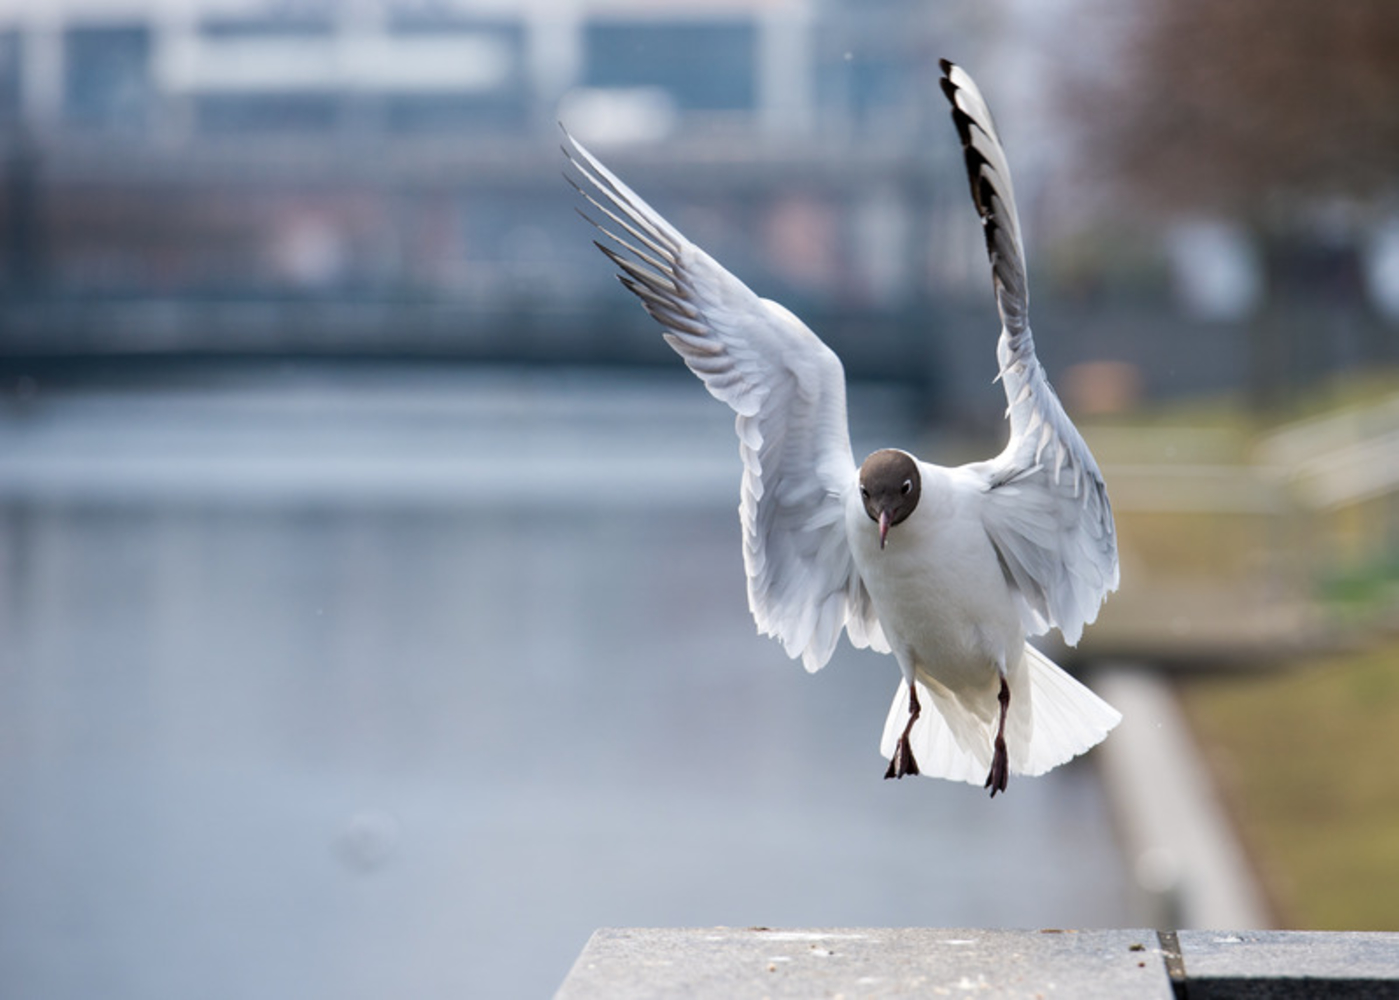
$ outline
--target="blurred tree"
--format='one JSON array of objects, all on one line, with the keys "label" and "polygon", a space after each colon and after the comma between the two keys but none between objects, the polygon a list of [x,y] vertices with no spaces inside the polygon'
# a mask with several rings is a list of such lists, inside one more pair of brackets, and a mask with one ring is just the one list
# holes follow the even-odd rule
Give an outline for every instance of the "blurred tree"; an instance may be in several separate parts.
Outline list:
[{"label": "blurred tree", "polygon": [[[1314,300],[1361,302],[1357,246],[1378,205],[1399,195],[1399,4],[1391,0],[1229,0],[1141,0],[1125,25],[1119,61],[1088,90],[1081,75],[1071,93],[1079,120],[1087,126],[1086,145],[1139,203],[1169,211],[1231,218],[1250,228],[1262,253],[1268,288],[1267,303],[1254,323],[1253,388],[1256,403],[1273,404],[1290,383],[1316,367],[1315,338],[1326,335],[1327,322],[1300,320],[1283,301],[1303,287]],[[1371,343],[1366,353],[1390,353],[1390,345]]]},{"label": "blurred tree", "polygon": [[1263,222],[1272,213],[1289,214],[1288,201],[1326,195],[1370,196],[1393,191],[1399,178],[1399,5],[1391,0],[1345,0],[1335,3],[1299,0],[1145,0],[1140,29],[1130,38],[1121,89],[1114,94],[1117,110],[1107,121],[1123,173],[1180,207],[1243,212]]}]

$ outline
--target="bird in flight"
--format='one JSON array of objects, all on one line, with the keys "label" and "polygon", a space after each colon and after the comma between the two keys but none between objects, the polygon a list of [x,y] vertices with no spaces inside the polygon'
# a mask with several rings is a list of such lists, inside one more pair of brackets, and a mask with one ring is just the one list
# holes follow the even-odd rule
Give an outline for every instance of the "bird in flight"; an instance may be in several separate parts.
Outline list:
[{"label": "bird in flight", "polygon": [[664,329],[664,338],[712,394],[734,410],[743,468],[740,513],[749,605],[758,627],[813,672],[826,665],[843,629],[854,646],[894,654],[902,673],[880,742],[888,779],[920,774],[980,784],[994,795],[1006,789],[1009,774],[1039,775],[1098,744],[1120,720],[1120,714],[1025,641],[1054,627],[1072,646],[1119,580],[1114,522],[1100,469],[1051,388],[1036,354],[1028,320],[1024,253],[1008,164],[987,104],[966,70],[943,59],[941,81],[963,149],[973,202],[982,222],[1002,328],[997,347],[999,376],[1008,400],[1009,440],[991,459],[955,467],[938,466],[897,448],[880,449],[856,466],[848,432],[844,371],[838,356],[787,308],[758,296],[666,220],[565,131],[565,152],[579,180],[569,179],[595,212],[589,219],[608,240],[594,242],[620,270],[618,277]]}]

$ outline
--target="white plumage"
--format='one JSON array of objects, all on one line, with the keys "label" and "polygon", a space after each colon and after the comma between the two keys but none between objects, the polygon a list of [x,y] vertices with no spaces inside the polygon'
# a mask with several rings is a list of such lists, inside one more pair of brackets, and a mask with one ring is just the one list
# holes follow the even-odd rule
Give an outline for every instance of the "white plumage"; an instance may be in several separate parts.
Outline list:
[{"label": "white plumage", "polygon": [[618,247],[597,244],[621,270],[620,278],[665,329],[665,338],[715,397],[734,408],[743,467],[740,512],[750,608],[761,632],[775,637],[812,672],[826,664],[843,629],[855,646],[894,653],[904,674],[886,722],[881,750],[891,761],[889,776],[920,773],[1004,789],[1004,763],[996,779],[997,735],[1005,736],[1000,754],[1012,773],[1038,775],[1095,745],[1120,720],[1120,715],[1025,642],[1055,626],[1074,644],[1119,580],[1114,527],[1105,487],[1094,459],[1053,393],[1035,354],[1028,323],[1024,259],[1008,166],[986,103],[966,71],[944,61],[942,82],[963,145],[974,202],[982,218],[1002,328],[997,350],[1011,431],[1004,451],[987,461],[949,469],[889,452],[909,473],[901,492],[913,502],[883,526],[865,487],[889,487],[872,458],[857,468],[847,432],[844,372],[838,357],[781,304],[761,298],[686,238],[571,137],[565,151],[585,183],[579,190],[603,216],[595,223]]}]

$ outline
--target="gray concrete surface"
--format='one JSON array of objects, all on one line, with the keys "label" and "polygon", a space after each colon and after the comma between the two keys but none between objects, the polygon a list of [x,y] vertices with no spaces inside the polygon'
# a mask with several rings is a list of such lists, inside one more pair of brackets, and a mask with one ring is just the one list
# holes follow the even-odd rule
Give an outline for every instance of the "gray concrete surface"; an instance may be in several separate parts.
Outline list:
[{"label": "gray concrete surface", "polygon": [[1317,932],[1180,931],[1178,939],[1190,1000],[1362,1000],[1399,999],[1399,933]]},{"label": "gray concrete surface", "polygon": [[1187,998],[1193,1000],[1382,1000],[1399,996],[1399,934],[1261,931],[1019,930],[901,928],[792,929],[682,928],[601,929],[591,937],[555,1000],[625,1000],[660,997],[719,998],[966,996],[993,998]]},{"label": "gray concrete surface", "polygon": [[1154,930],[1030,931],[935,929],[821,929],[711,928],[707,929],[601,929],[593,935],[557,996],[557,1000],[637,1000],[661,997],[725,998],[958,996],[999,997],[1131,998],[1170,1000],[1173,989],[1159,955]]}]

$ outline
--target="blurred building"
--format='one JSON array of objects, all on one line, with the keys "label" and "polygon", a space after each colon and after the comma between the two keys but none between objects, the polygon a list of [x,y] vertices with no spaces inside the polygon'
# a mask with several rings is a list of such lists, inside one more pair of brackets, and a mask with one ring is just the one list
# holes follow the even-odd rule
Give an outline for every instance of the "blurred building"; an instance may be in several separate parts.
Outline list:
[{"label": "blurred building", "polygon": [[[907,309],[929,274],[952,284],[984,278],[936,80],[936,56],[960,39],[984,36],[993,18],[901,0],[683,0],[663,5],[622,0],[92,0],[0,0],[0,141],[3,145],[0,276],[7,309],[0,350],[245,349],[411,347],[475,354],[549,350],[549,310],[609,292],[559,179],[559,120],[654,193],[724,259],[769,291],[825,309]],[[229,301],[325,299],[324,310],[238,310]],[[338,310],[348,299],[398,302],[406,311]],[[965,222],[957,237],[935,223],[940,203]],[[930,164],[951,182],[929,183]]]},{"label": "blurred building", "polygon": [[[728,118],[741,126],[798,132],[814,127],[818,118],[888,115],[907,99],[930,17],[912,3],[845,4],[794,0],[690,0],[662,5],[624,0],[159,0],[0,1],[0,116],[42,130],[130,130],[165,135],[363,130],[392,134],[466,129],[515,134],[550,124],[563,96],[578,87],[620,116],[662,112],[670,116]],[[838,69],[853,58],[842,36],[857,16],[862,41],[879,40],[880,52],[864,52],[847,73]]]},{"label": "blurred building", "polygon": [[[1246,379],[1246,332],[1182,324],[1196,307],[1173,313],[1168,265],[1181,240],[1123,253],[1064,222],[1081,219],[1084,182],[1064,157],[1074,141],[1045,95],[1059,59],[1093,62],[1109,42],[1078,39],[1072,0],[926,3],[916,0],[201,0],[0,0],[0,359],[160,353],[427,353],[479,359],[672,363],[645,316],[615,288],[572,210],[577,200],[560,180],[559,121],[590,145],[682,228],[760,292],[788,303],[846,356],[853,374],[916,380],[976,399],[995,368],[984,342],[961,331],[994,323],[983,251],[938,79],[937,57],[950,54],[972,68],[986,86],[1009,145],[1033,267],[1043,354],[1054,368],[1104,360],[1136,367],[1145,396],[1228,388]],[[1240,328],[1251,306],[1239,301],[1207,322]],[[1212,263],[1177,288],[1223,289]]]}]

